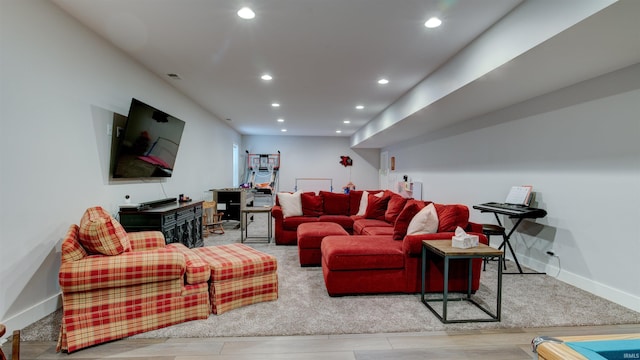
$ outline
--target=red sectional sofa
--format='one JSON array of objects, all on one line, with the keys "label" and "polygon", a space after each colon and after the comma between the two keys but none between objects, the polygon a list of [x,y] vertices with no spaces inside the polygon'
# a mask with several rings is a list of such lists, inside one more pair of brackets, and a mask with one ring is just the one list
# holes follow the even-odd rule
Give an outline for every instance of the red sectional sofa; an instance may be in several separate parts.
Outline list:
[{"label": "red sectional sofa", "polygon": [[301,194],[302,209],[303,213],[298,216],[285,217],[280,204],[278,196],[276,196],[276,204],[272,209],[272,216],[275,221],[274,227],[275,233],[275,243],[278,245],[297,245],[297,228],[301,223],[318,222],[331,222],[340,224],[350,235],[353,231],[354,216],[358,213],[358,211],[363,191],[352,191],[348,194],[335,193],[323,191],[320,191],[317,195],[313,192],[306,192]]},{"label": "red sectional sofa", "polygon": [[[285,217],[279,204],[273,207],[272,214],[275,220],[276,244],[296,245],[298,225],[305,223],[333,222],[340,224],[350,235],[325,236],[320,244],[321,254],[321,264],[328,293],[332,296],[380,293],[416,293],[421,291],[421,253],[423,240],[434,240],[451,239],[457,226],[468,232],[478,235],[481,243],[488,244],[487,238],[482,234],[482,225],[469,222],[469,209],[464,205],[453,205],[433,204],[438,218],[437,229],[430,233],[406,235],[411,219],[431,202],[407,199],[394,192],[367,191],[368,203],[363,215],[357,215],[361,207],[362,191],[352,191],[348,194],[327,193],[305,193],[301,195],[302,215]],[[451,261],[449,291],[467,291],[467,261]],[[435,261],[428,264],[427,273],[426,292],[438,292],[443,290],[443,262]],[[477,259],[473,261],[472,291],[478,290],[481,271],[481,260]]]}]

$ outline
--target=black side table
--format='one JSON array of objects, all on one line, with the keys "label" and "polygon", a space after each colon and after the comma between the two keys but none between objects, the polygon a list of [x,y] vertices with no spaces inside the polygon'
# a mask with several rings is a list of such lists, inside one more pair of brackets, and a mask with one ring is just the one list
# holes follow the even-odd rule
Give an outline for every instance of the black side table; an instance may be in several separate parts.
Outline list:
[{"label": "black side table", "polygon": [[[253,240],[266,239],[266,243],[270,243],[272,236],[272,215],[271,217],[272,208],[270,205],[265,207],[248,207],[241,209],[242,218],[241,235],[241,243],[243,243],[247,240]],[[260,237],[256,236],[248,237],[248,214],[256,214],[258,213],[262,213],[267,215],[267,227],[268,233],[266,237]]]},{"label": "black side table", "polygon": [[[498,264],[502,264],[504,252],[480,243],[477,247],[467,249],[452,247],[452,240],[424,240],[422,244],[421,300],[424,305],[443,323],[491,322],[495,322],[500,321],[501,313],[502,271],[502,266],[498,266],[496,311],[494,313],[477,302],[471,297],[472,279],[472,260],[476,258],[486,259],[496,257],[500,258]],[[444,285],[442,298],[430,299],[425,299],[425,286],[427,258],[429,255],[443,258],[444,262]],[[449,271],[449,263],[451,259],[468,259],[468,284],[466,297],[450,299],[448,293]],[[490,316],[490,318],[464,319],[459,319],[451,320],[447,318],[447,303],[452,300],[461,300],[469,302]],[[442,316],[428,302],[442,302]]]}]

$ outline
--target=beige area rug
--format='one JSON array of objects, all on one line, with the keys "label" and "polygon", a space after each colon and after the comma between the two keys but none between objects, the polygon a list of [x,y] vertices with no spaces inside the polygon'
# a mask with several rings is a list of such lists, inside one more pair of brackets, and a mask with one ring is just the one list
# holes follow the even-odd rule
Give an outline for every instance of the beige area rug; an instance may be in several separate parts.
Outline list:
[{"label": "beige area rug", "polygon": [[[631,310],[559,281],[549,275],[503,275],[502,322],[487,323],[443,324],[421,303],[419,294],[399,294],[333,297],[328,297],[320,268],[300,268],[296,247],[252,242],[249,246],[274,255],[278,258],[279,300],[256,304],[233,310],[221,315],[212,315],[206,320],[193,321],[137,335],[136,338],[192,337],[197,338],[239,336],[276,336],[411,332],[534,327],[543,327],[640,323],[640,313]],[[47,341],[56,340],[62,311],[58,311],[22,330],[24,341],[37,340]],[[481,277],[481,287],[475,296],[490,309],[495,309],[496,262],[489,264]],[[205,246],[239,242],[240,234],[232,222],[225,225],[227,232],[223,235],[213,235],[205,238]],[[465,302],[454,302],[449,304],[450,318],[487,316]],[[266,221],[264,216],[257,216],[248,228],[250,236],[266,234]]]}]

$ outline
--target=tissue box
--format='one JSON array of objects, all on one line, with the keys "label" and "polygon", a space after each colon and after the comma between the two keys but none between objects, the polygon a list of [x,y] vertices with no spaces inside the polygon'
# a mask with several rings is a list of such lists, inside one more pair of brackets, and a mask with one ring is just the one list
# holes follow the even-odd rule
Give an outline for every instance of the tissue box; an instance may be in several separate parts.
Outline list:
[{"label": "tissue box", "polygon": [[478,246],[479,241],[479,237],[477,235],[473,235],[465,234],[466,235],[458,236],[453,236],[452,239],[452,247],[459,248],[470,248]]}]

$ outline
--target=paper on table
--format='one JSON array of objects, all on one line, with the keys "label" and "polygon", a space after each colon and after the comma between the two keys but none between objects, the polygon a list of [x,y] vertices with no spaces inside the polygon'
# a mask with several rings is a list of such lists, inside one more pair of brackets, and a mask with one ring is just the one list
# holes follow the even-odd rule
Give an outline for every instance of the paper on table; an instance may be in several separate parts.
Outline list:
[{"label": "paper on table", "polygon": [[525,205],[531,191],[531,187],[527,186],[513,186],[510,191],[504,203],[510,204],[514,204]]}]

